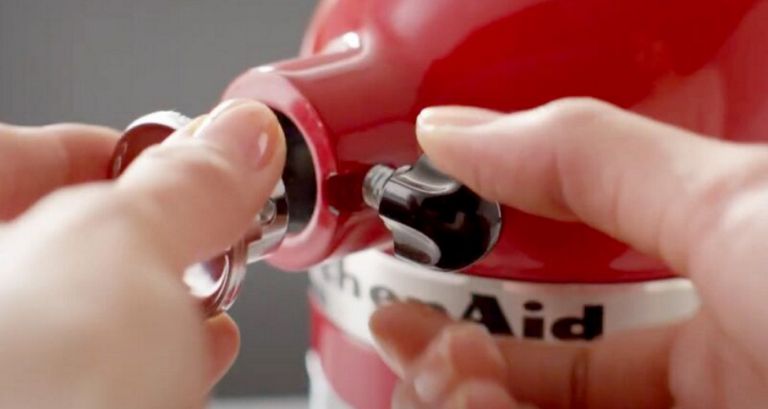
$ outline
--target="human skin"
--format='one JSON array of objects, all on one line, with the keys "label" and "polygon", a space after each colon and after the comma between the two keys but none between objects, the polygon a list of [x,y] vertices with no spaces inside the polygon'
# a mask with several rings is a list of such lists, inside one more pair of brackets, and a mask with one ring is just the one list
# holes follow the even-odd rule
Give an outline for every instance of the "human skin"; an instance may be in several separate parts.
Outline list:
[{"label": "human skin", "polygon": [[[394,304],[380,309],[370,325],[386,358],[403,378],[393,402],[397,408],[513,408],[531,404],[543,408],[587,407],[592,408],[760,408],[768,398],[767,308],[762,301],[768,291],[764,268],[768,263],[768,252],[760,239],[768,234],[768,217],[763,210],[768,194],[768,150],[763,146],[721,142],[663,125],[592,100],[570,99],[512,115],[467,108],[427,109],[418,120],[419,142],[436,165],[488,198],[553,219],[584,222],[665,261],[676,272],[691,279],[702,297],[702,309],[692,321],[677,325],[610,336],[589,346],[554,346],[492,337],[477,325],[456,323],[428,308],[414,304]],[[0,407],[50,408],[202,408],[206,392],[233,361],[238,345],[236,326],[225,316],[206,322],[179,279],[185,265],[212,256],[238,238],[279,179],[285,148],[275,117],[263,105],[241,102],[216,110],[213,121],[199,120],[138,159],[117,182],[102,181],[116,135],[105,129],[70,125],[39,128],[0,127],[0,321],[4,336],[0,352]]]},{"label": "human skin", "polygon": [[33,128],[0,125],[0,326],[0,408],[203,408],[209,391],[232,363],[239,347],[238,330],[226,314],[207,320],[180,278],[186,266],[215,255],[238,239],[268,197],[281,175],[286,148],[278,122],[267,107],[253,102],[229,101],[141,155],[116,182],[104,180],[117,135],[112,130],[82,125],[59,125]]},{"label": "human skin", "polygon": [[739,144],[709,138],[650,120],[598,101],[577,98],[557,101],[532,110],[511,114],[461,107],[429,108],[420,115],[418,123],[419,143],[435,165],[486,197],[530,213],[559,220],[583,222],[667,263],[674,272],[691,280],[699,294],[703,306],[693,319],[679,324],[610,335],[588,345],[553,345],[492,336],[477,324],[458,323],[436,311],[418,304],[392,304],[379,309],[369,323],[383,355],[401,379],[392,404],[396,408],[553,408],[760,408],[768,402],[768,279],[768,248],[764,242],[768,234],[768,148],[760,144]]}]

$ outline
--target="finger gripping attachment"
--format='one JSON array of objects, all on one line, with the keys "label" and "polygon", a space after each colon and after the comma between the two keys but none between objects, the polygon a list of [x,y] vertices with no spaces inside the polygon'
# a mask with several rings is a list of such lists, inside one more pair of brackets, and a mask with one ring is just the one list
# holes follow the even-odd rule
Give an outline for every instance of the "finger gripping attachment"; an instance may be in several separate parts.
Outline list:
[{"label": "finger gripping attachment", "polygon": [[[276,249],[281,243],[287,232],[289,215],[286,191],[281,180],[275,188],[266,204],[251,222],[244,237],[212,259],[189,266],[184,275],[184,281],[190,288],[192,295],[198,298],[206,315],[213,316],[225,311],[234,303],[245,274],[247,264],[258,261]],[[163,141],[172,134],[190,123],[191,119],[173,111],[159,111],[141,117],[128,126],[115,147],[110,168],[110,178],[117,179],[139,155],[147,148]]]},{"label": "finger gripping attachment", "polygon": [[373,167],[366,176],[363,189],[363,195],[368,205],[376,209],[393,236],[395,255],[401,258],[439,270],[461,270],[479,260],[492,249],[498,239],[502,224],[501,207],[497,202],[485,200],[461,183],[437,170],[423,155],[415,164],[394,170],[381,164]]}]

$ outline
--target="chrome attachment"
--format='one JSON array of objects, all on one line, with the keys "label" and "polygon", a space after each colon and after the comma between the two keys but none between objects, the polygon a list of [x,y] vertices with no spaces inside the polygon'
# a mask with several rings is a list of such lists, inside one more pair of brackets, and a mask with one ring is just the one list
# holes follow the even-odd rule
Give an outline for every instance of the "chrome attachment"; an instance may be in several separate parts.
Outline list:
[{"label": "chrome attachment", "polygon": [[[288,225],[288,204],[285,188],[281,180],[260,212],[254,217],[244,237],[221,254],[209,260],[200,262],[187,268],[184,274],[184,281],[190,288],[191,294],[199,299],[207,316],[214,316],[229,309],[237,297],[240,286],[245,276],[247,264],[256,262],[267,256],[279,246],[287,233]],[[116,179],[141,152],[150,146],[160,143],[176,131],[187,125],[192,119],[173,111],[157,111],[141,117],[128,126],[117,144],[112,158],[111,177]]]}]

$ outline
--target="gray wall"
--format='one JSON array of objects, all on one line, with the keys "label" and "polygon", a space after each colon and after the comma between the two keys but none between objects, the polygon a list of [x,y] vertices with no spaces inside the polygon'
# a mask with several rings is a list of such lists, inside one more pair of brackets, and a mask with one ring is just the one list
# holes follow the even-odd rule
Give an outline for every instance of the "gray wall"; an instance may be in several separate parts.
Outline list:
[{"label": "gray wall", "polygon": [[[78,121],[102,124],[122,128],[139,115],[158,109],[176,109],[191,115],[200,113],[215,104],[222,90],[234,76],[251,66],[293,56],[297,51],[302,33],[314,7],[313,0],[0,0],[0,121],[28,125],[65,121]],[[302,274],[279,273],[264,266],[256,266],[251,271],[233,314],[241,326],[243,339],[242,354],[231,372],[218,388],[219,395],[278,394],[302,393],[307,387],[302,363],[307,337],[307,320],[305,295],[306,277]]]}]

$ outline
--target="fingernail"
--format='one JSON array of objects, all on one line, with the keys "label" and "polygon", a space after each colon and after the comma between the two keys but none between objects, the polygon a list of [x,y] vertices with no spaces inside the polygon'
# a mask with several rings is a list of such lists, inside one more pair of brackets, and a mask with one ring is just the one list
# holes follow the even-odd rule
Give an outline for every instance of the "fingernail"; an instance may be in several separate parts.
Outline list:
[{"label": "fingernail", "polygon": [[192,137],[207,117],[207,115],[203,115],[195,118],[188,123],[182,128],[174,133],[161,142],[166,145],[175,144],[188,139]]},{"label": "fingernail", "polygon": [[231,99],[220,102],[209,114],[205,116],[205,119],[198,129],[202,129],[211,124],[218,118],[220,117],[228,111],[232,110],[238,106],[247,104],[251,102],[251,101],[243,99]]},{"label": "fingernail", "polygon": [[247,165],[255,170],[261,169],[271,161],[280,134],[279,125],[273,113],[264,105],[254,101],[244,100],[229,100],[221,103],[201,122],[194,133],[194,137],[214,141],[220,144],[242,159]]},{"label": "fingernail", "polygon": [[422,110],[417,119],[417,124],[420,130],[429,132],[440,129],[457,129],[473,127],[493,122],[503,116],[501,113],[480,108],[451,106],[433,107]]},{"label": "fingernail", "polygon": [[421,401],[426,404],[433,404],[438,402],[448,391],[451,380],[454,376],[454,371],[451,361],[449,340],[441,338],[436,346],[435,350],[431,351],[420,364],[418,371],[413,377],[413,386],[416,393]]},{"label": "fingernail", "polygon": [[404,371],[402,363],[403,359],[398,353],[398,351],[391,340],[381,334],[377,333],[376,328],[371,327],[371,333],[374,339],[374,346],[377,351],[379,356],[382,360],[398,377],[402,378],[404,375]]},{"label": "fingernail", "polygon": [[204,121],[208,118],[208,115],[201,115],[192,120],[189,124],[187,124],[185,132],[189,134],[190,135],[194,135],[200,127]]},{"label": "fingernail", "polygon": [[482,373],[486,376],[497,377],[502,377],[506,368],[506,362],[499,349],[493,337],[485,326],[472,323],[465,323],[455,330],[450,340],[451,354],[458,365],[465,369],[472,368],[473,372]]},{"label": "fingernail", "polygon": [[443,407],[447,409],[521,409],[528,406],[519,406],[504,387],[494,382],[476,380],[472,380],[459,385]]},{"label": "fingernail", "polygon": [[462,368],[462,373],[466,372],[489,377],[494,379],[500,375],[499,371],[503,368],[503,360],[491,336],[484,327],[474,324],[463,324],[445,331],[438,340],[434,350],[428,352],[413,379],[414,388],[421,399],[426,403],[434,403],[440,400],[447,392],[456,375],[457,368]]},{"label": "fingernail", "polygon": [[373,314],[369,322],[369,329],[374,339],[374,344],[382,359],[399,377],[403,377],[406,365],[413,359],[414,349],[414,343],[426,337],[432,327],[436,334],[439,330],[449,319],[444,313],[422,303],[412,302],[401,303],[397,302],[382,306]]}]

